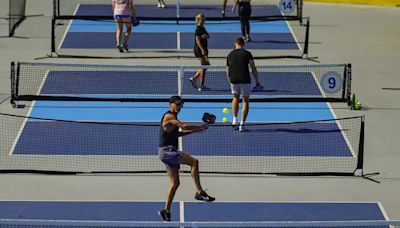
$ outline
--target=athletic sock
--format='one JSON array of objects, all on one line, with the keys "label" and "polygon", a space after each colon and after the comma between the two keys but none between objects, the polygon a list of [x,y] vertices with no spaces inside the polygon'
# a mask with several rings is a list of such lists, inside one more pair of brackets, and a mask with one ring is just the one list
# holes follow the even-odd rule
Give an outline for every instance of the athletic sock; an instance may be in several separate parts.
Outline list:
[{"label": "athletic sock", "polygon": [[237,117],[233,117],[232,125],[236,125],[237,123]]}]

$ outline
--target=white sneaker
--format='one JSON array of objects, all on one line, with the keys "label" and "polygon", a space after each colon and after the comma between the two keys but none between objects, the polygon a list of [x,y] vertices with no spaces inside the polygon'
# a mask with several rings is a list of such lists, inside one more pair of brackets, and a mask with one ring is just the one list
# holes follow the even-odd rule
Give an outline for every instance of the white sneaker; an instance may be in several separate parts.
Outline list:
[{"label": "white sneaker", "polygon": [[246,126],[241,125],[240,127],[239,125],[239,132],[245,132],[249,130],[245,127]]},{"label": "white sneaker", "polygon": [[161,8],[165,8],[166,6],[164,2],[161,3]]},{"label": "white sneaker", "polygon": [[157,7],[160,8],[162,7],[160,2],[159,4],[158,2]]}]

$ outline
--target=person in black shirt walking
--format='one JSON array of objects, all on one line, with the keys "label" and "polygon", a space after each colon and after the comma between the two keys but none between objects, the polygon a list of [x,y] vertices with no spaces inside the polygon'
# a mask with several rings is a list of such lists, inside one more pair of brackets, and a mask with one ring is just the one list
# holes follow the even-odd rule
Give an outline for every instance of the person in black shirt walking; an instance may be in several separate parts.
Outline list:
[{"label": "person in black shirt walking", "polygon": [[244,41],[247,42],[251,41],[250,34],[250,23],[249,21],[251,16],[251,12],[252,10],[250,0],[234,0],[234,3],[232,11],[235,12],[236,6],[239,5],[239,14],[241,25],[241,29]]},{"label": "person in black shirt walking", "polygon": [[[170,106],[168,111],[162,117],[160,126],[159,145],[158,154],[160,159],[165,165],[170,182],[170,184],[167,195],[167,198],[164,209],[157,212],[164,221],[171,221],[170,210],[171,204],[176,191],[179,186],[179,174],[180,164],[183,164],[191,166],[191,174],[196,186],[197,191],[195,195],[195,199],[210,202],[215,200],[215,198],[208,195],[203,189],[200,183],[199,168],[199,161],[188,153],[178,150],[179,144],[178,138],[192,133],[204,131],[208,129],[208,124],[198,125],[189,124],[179,121],[177,117],[184,104],[183,100],[178,96],[172,96],[169,100]],[[182,128],[182,131],[178,130]]]},{"label": "person in black shirt walking", "polygon": [[[251,81],[249,69],[249,64],[250,66],[257,86],[261,86],[256,66],[255,65],[252,54],[248,51],[244,49],[244,39],[240,37],[235,40],[235,49],[231,51],[227,58],[226,69],[226,73],[228,81],[231,85],[231,89],[233,96],[232,105],[233,115],[233,119],[232,123],[239,131],[246,131],[244,124],[246,120],[249,109],[249,99],[252,88],[251,87]],[[243,103],[241,121],[239,127],[237,128],[237,117],[238,113],[240,96],[242,96]]]},{"label": "person in black shirt walking", "polygon": [[[197,58],[199,58],[201,66],[202,65],[210,65],[208,58],[208,43],[209,35],[204,26],[205,21],[205,17],[204,14],[200,13],[196,15],[196,25],[197,25],[195,33],[195,40],[194,53]],[[193,87],[199,90],[200,91],[206,91],[210,90],[209,88],[205,86],[206,69],[203,68],[198,70],[194,76],[190,78],[190,82],[192,83]],[[200,80],[200,85],[197,85],[197,81],[198,77]]]}]

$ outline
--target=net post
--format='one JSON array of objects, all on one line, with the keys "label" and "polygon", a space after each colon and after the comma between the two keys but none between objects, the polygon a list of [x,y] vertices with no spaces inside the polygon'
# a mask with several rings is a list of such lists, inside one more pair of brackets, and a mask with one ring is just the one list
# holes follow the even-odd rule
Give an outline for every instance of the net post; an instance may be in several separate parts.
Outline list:
[{"label": "net post", "polygon": [[57,8],[56,1],[58,0],[54,0],[52,1],[53,3],[53,16],[56,16],[57,14],[56,10]]},{"label": "net post", "polygon": [[347,101],[347,104],[349,100],[347,98],[347,71],[348,65],[346,65],[348,64],[344,65],[343,76],[342,88],[342,93],[341,98]]},{"label": "net post", "polygon": [[55,15],[52,16],[51,25],[51,53],[50,53],[51,55],[56,52],[55,35],[55,30],[56,22]]},{"label": "net post", "polygon": [[60,7],[60,0],[56,0],[57,6],[56,11],[57,9],[57,14],[55,15],[60,16],[60,10],[61,12]]},{"label": "net post", "polygon": [[346,81],[346,97],[347,103],[350,107],[351,103],[351,90],[352,74],[352,64],[347,64],[346,69],[346,75],[345,73]]},{"label": "net post", "polygon": [[365,128],[365,118],[363,115],[361,118],[360,134],[359,145],[359,149],[357,165],[357,170],[363,170],[364,158],[364,146]]},{"label": "net post", "polygon": [[11,88],[11,95],[10,102],[13,108],[17,107],[16,106],[15,97],[16,99],[17,93],[16,95],[15,80],[15,62],[11,62],[10,68],[10,72]]},{"label": "net post", "polygon": [[[310,18],[308,17],[305,19],[307,20],[306,25],[306,30],[305,41],[304,50],[302,56],[308,57],[309,41],[310,25]],[[299,20],[302,21],[302,19]]]},{"label": "net post", "polygon": [[356,172],[358,170],[362,171],[361,172],[361,177],[365,179],[379,184],[381,182],[376,180],[375,180],[371,177],[381,174],[378,172],[364,174],[364,158],[365,154],[364,153],[365,133],[365,116],[361,116],[360,136],[359,145],[359,152],[358,156]]},{"label": "net post", "polygon": [[303,18],[303,0],[297,0],[297,14],[300,19]]}]

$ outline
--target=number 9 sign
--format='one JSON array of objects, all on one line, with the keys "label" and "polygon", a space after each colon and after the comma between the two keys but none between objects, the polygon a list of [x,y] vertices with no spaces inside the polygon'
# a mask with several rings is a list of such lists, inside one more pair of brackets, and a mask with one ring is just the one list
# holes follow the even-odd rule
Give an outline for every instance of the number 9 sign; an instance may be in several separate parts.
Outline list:
[{"label": "number 9 sign", "polygon": [[282,13],[283,12],[285,14],[289,14],[293,13],[296,8],[296,4],[294,0],[281,0],[279,4],[279,7]]},{"label": "number 9 sign", "polygon": [[335,93],[342,89],[342,78],[335,72],[327,72],[327,73],[323,75],[321,82],[321,86],[324,91],[328,93]]}]

